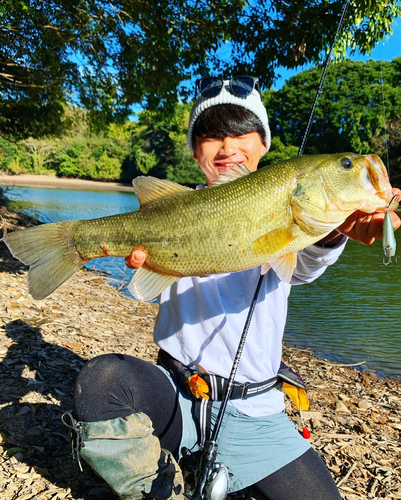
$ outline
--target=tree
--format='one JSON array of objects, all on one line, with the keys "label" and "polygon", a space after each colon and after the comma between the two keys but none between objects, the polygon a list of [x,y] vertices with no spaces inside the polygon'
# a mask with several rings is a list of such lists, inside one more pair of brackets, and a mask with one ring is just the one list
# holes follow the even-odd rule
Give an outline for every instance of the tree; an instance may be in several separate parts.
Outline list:
[{"label": "tree", "polygon": [[[310,154],[352,151],[360,154],[373,153],[379,154],[384,158],[388,146],[391,166],[401,174],[400,151],[401,137],[399,133],[399,118],[401,114],[401,56],[391,62],[371,61],[366,62],[346,60],[331,65],[319,100],[305,153]],[[279,137],[283,144],[300,146],[321,76],[321,69],[313,68],[290,78],[280,91],[269,90],[263,96],[268,113],[273,137]]]},{"label": "tree", "polygon": [[187,142],[188,123],[191,105],[186,104],[177,104],[173,116],[163,120],[156,113],[149,111],[142,111],[138,121],[131,124],[132,130],[132,161],[131,170],[123,176],[131,179],[139,175],[148,174],[160,178],[164,178],[181,183],[194,184],[205,182],[205,178],[198,165],[193,158],[193,154]]},{"label": "tree", "polygon": [[[256,0],[249,2],[241,0],[65,0],[4,0],[0,6],[0,134],[18,138],[60,134],[69,123],[64,114],[65,103],[83,106],[89,110],[92,126],[99,129],[113,122],[127,120],[133,104],[140,103],[150,110],[163,110],[173,115],[176,102],[193,96],[192,79],[201,74],[216,74],[227,75],[249,73],[260,75],[264,88],[269,88],[275,78],[277,66],[295,67],[320,59],[332,42],[344,0],[310,0],[305,2]],[[398,0],[352,0],[335,52],[340,57],[348,46],[368,54],[378,41],[391,34],[391,23],[401,12]],[[221,58],[222,49],[226,56]]]}]

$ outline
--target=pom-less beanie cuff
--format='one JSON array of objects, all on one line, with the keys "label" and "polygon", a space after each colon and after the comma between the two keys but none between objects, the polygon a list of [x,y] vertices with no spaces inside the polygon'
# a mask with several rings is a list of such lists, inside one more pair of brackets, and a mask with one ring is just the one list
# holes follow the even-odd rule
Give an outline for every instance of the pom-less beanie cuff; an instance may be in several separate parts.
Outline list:
[{"label": "pom-less beanie cuff", "polygon": [[192,139],[193,128],[198,117],[207,109],[217,105],[228,104],[232,104],[240,106],[254,113],[261,123],[265,131],[265,145],[269,151],[271,141],[271,137],[267,113],[258,91],[255,88],[250,95],[244,98],[236,96],[230,92],[229,83],[226,80],[220,94],[215,97],[210,98],[206,98],[201,95],[197,98],[192,108],[189,121],[188,136],[188,143],[192,151],[194,150],[194,146]]}]

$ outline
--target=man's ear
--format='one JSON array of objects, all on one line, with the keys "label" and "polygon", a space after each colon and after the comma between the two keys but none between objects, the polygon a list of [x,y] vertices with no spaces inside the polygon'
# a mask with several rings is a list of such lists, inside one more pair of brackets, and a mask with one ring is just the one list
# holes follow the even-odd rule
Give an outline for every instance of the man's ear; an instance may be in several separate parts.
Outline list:
[{"label": "man's ear", "polygon": [[261,153],[260,158],[261,158],[267,153],[268,149],[264,143],[262,143],[261,149]]}]

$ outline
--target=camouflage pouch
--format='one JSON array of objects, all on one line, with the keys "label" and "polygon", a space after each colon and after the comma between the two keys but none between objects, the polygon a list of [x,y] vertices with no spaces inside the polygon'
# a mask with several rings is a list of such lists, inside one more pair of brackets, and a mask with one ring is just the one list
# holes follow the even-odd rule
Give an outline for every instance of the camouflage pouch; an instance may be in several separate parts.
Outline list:
[{"label": "camouflage pouch", "polygon": [[148,416],[143,413],[133,413],[127,417],[95,422],[78,422],[69,414],[64,414],[62,420],[72,431],[72,439],[73,455],[83,458],[109,485],[123,500],[139,500],[149,498],[160,500],[172,499],[177,500],[183,500],[183,482],[181,470],[169,451],[161,449],[159,439],[153,435],[152,423]]}]

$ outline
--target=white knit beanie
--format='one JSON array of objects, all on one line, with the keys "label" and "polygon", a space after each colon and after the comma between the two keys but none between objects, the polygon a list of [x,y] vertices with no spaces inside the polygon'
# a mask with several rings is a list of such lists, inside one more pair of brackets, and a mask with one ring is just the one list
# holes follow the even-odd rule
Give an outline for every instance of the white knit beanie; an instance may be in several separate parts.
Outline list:
[{"label": "white knit beanie", "polygon": [[195,123],[198,117],[207,109],[214,106],[224,104],[232,104],[240,106],[254,113],[261,123],[266,133],[265,144],[268,151],[270,147],[271,137],[267,113],[258,90],[254,88],[250,95],[246,97],[240,97],[236,96],[230,92],[229,80],[225,80],[224,85],[219,95],[211,98],[205,98],[200,94],[196,100],[192,108],[189,121],[188,136],[188,144],[192,151],[194,151],[194,145],[192,142],[192,134]]}]

